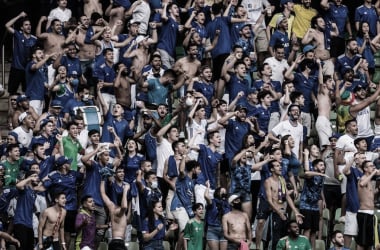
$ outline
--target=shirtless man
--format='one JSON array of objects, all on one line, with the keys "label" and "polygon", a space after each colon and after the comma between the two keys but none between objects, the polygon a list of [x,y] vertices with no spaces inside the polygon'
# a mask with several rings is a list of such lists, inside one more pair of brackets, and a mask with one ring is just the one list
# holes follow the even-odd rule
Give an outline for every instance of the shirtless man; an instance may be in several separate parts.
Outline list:
[{"label": "shirtless man", "polygon": [[228,249],[239,249],[241,242],[243,241],[247,243],[248,247],[251,243],[251,225],[247,214],[244,211],[243,213],[241,208],[242,204],[239,195],[233,194],[229,197],[228,201],[232,208],[233,209],[222,217],[222,224],[224,236],[228,241]]},{"label": "shirtless man", "polygon": [[177,74],[177,81],[180,82],[184,77],[188,77],[188,79],[190,79],[194,78],[197,74],[201,65],[201,62],[197,59],[198,51],[198,46],[195,44],[191,44],[186,48],[187,56],[179,59],[175,64],[173,68],[173,69]]},{"label": "shirtless man", "polygon": [[84,12],[85,16],[91,16],[92,13],[99,13],[102,17],[103,15],[102,3],[98,0],[83,0],[84,4]]},{"label": "shirtless man", "polygon": [[[51,26],[52,32],[47,32],[41,33],[41,29],[42,23],[43,22],[47,20],[47,16],[42,16],[39,21],[37,27],[36,32],[36,36],[44,41],[43,45],[44,49],[44,53],[49,55],[53,54],[57,54],[61,52],[63,48],[63,46],[65,42],[65,38],[63,34],[62,33],[62,25],[60,20],[56,19],[52,20],[51,22]],[[48,85],[50,86],[52,85],[54,80],[55,70],[52,64],[51,63],[48,67]],[[56,55],[50,59],[54,60],[56,59]]]},{"label": "shirtless man", "polygon": [[330,58],[330,41],[331,37],[336,37],[340,34],[335,23],[330,24],[332,28],[330,32],[330,30],[326,29],[326,25],[324,20],[322,16],[318,15],[311,18],[311,28],[308,29],[305,35],[302,40],[302,44],[306,45],[312,43],[315,47],[315,56],[325,62],[323,70],[324,75],[333,75],[334,70],[334,66]]},{"label": "shirtless man", "polygon": [[322,68],[320,59],[317,59],[316,61],[319,67],[319,74],[318,78],[319,84],[317,98],[318,113],[318,117],[316,121],[316,127],[318,134],[320,147],[322,148],[330,145],[329,139],[332,135],[332,132],[330,118],[330,112],[332,103],[331,99],[334,94],[334,81],[332,75],[327,75],[323,76],[322,72]]},{"label": "shirtless man", "polygon": [[[66,196],[64,192],[60,192],[55,195],[55,205],[45,209],[40,218],[38,228],[38,245],[39,249],[45,249],[43,243],[44,239],[51,236],[53,236],[52,249],[56,250],[57,249],[61,249],[66,250],[66,245],[64,235],[64,222],[66,214],[66,210],[64,209],[66,202]],[[60,240],[61,244],[62,248],[60,246]]]},{"label": "shirtless man", "polygon": [[281,171],[282,171],[280,162],[275,160],[271,160],[268,164],[268,168],[272,174],[272,176],[265,180],[264,185],[268,202],[272,211],[271,231],[272,233],[271,237],[272,245],[271,249],[275,250],[278,241],[287,234],[287,219],[286,214],[287,204],[295,212],[296,218],[298,224],[302,224],[302,214],[298,211],[293,202],[287,189],[286,184],[284,179],[281,175]]},{"label": "shirtless man", "polygon": [[100,190],[102,198],[104,202],[108,209],[111,219],[112,239],[108,245],[108,249],[119,250],[126,250],[125,244],[124,239],[125,241],[125,234],[127,226],[127,211],[128,207],[127,200],[127,193],[130,187],[129,183],[125,183],[123,187],[123,191],[122,196],[121,205],[119,206],[111,201],[107,195],[105,191],[105,182],[106,181],[102,180],[100,186]]},{"label": "shirtless man", "polygon": [[[152,30],[152,38],[139,36],[134,40],[133,39],[132,43],[125,52],[124,55],[125,58],[133,58],[132,66],[131,69],[133,66],[134,77],[136,81],[140,77],[142,70],[149,62],[150,56],[149,49],[150,45],[155,44],[157,43],[158,39],[156,24],[157,23],[150,23],[150,26]],[[134,49],[136,44],[138,49]]]},{"label": "shirtless man", "polygon": [[[125,20],[125,14],[124,16],[125,7],[123,6],[114,6],[113,2],[115,1],[111,0],[110,0],[110,4],[105,11],[105,15],[108,16],[109,16],[109,24],[108,24],[112,29],[115,25],[114,35],[117,35],[121,33],[124,28]],[[117,25],[117,24],[120,19],[122,21],[121,25]]]},{"label": "shirtless man", "polygon": [[131,84],[134,83],[134,80],[127,76],[127,67],[122,63],[118,63],[116,67],[115,66],[117,75],[115,81],[114,87],[115,89],[115,94],[116,102],[120,104],[125,108],[129,109],[131,106],[132,101],[131,96]]},{"label": "shirtless man", "polygon": [[356,239],[357,245],[357,250],[371,249],[374,244],[374,227],[373,229],[374,221],[374,195],[379,191],[378,188],[375,190],[371,182],[371,181],[375,175],[379,175],[380,171],[375,168],[373,162],[369,161],[364,161],[361,166],[364,173],[360,179],[358,183],[358,192],[360,207],[357,214],[358,230],[358,234]]}]

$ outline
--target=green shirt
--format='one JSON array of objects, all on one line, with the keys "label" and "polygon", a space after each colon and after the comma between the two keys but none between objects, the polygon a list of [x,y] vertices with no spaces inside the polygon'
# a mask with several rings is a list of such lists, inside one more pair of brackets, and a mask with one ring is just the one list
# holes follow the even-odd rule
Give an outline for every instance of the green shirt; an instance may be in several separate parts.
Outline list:
[{"label": "green shirt", "polygon": [[66,136],[62,138],[63,147],[64,151],[64,156],[65,156],[70,159],[72,159],[71,168],[72,170],[77,171],[77,156],[83,149],[78,140],[72,139],[68,136]]},{"label": "green shirt", "polygon": [[19,173],[20,167],[23,161],[23,158],[20,158],[20,159],[16,161],[13,163],[11,163],[7,160],[1,163],[5,166],[5,186],[9,186],[13,187],[16,185],[16,181]]},{"label": "green shirt", "polygon": [[187,241],[187,249],[190,250],[202,250],[203,248],[203,240],[204,228],[204,224],[201,220],[201,222],[197,222],[195,219],[191,219],[186,225],[185,229],[184,230],[184,237]]},{"label": "green shirt", "polygon": [[287,248],[287,250],[291,250],[295,249],[300,250],[310,250],[312,249],[309,241],[305,236],[299,235],[297,239],[295,240],[290,239],[288,236],[281,238],[278,242],[276,248],[276,250],[285,250],[286,242],[287,238],[289,242],[289,248]]}]

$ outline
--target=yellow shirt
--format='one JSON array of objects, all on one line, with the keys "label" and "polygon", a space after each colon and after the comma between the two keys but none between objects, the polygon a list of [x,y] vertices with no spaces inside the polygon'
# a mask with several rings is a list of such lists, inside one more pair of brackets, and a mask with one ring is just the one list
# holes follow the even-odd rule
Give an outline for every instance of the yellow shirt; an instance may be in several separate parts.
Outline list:
[{"label": "yellow shirt", "polygon": [[300,4],[295,4],[293,9],[295,14],[295,17],[293,25],[293,31],[295,34],[297,38],[302,38],[310,27],[310,22],[312,18],[316,15],[317,15],[317,11],[311,7],[307,9],[307,8],[302,7],[304,6]]},{"label": "yellow shirt", "polygon": [[[288,29],[287,31],[289,39],[291,39],[292,29],[293,24],[294,20],[295,17],[292,15],[290,15],[288,19]],[[277,20],[279,16],[283,16],[283,14],[281,13],[276,13],[272,18],[269,24],[267,25],[274,29],[276,29]],[[274,30],[273,32],[271,32],[273,35]]]}]

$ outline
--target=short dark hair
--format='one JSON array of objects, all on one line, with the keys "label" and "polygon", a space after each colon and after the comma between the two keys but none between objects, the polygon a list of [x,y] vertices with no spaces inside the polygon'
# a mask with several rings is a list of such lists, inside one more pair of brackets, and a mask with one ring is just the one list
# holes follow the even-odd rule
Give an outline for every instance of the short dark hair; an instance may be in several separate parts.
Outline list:
[{"label": "short dark hair", "polygon": [[207,142],[210,143],[210,141],[216,133],[219,133],[219,131],[212,131],[208,133],[207,134]]},{"label": "short dark hair", "polygon": [[303,93],[299,91],[294,91],[290,93],[290,99],[292,103],[294,103],[296,99],[303,95]]},{"label": "short dark hair", "polygon": [[259,92],[257,97],[259,101],[260,103],[262,99],[263,99],[268,95],[272,96],[271,92],[267,90],[263,90]]},{"label": "short dark hair", "polygon": [[61,195],[66,195],[65,192],[61,191],[57,192],[54,194],[54,199],[58,199]]},{"label": "short dark hair", "polygon": [[322,159],[316,159],[312,161],[312,166],[314,167],[321,162],[325,163],[324,162]]},{"label": "short dark hair", "polygon": [[187,172],[189,172],[198,167],[199,165],[200,167],[200,163],[195,160],[189,160],[191,161],[186,162],[186,166],[185,167]]},{"label": "short dark hair", "polygon": [[86,195],[82,197],[81,199],[81,203],[82,205],[89,199],[93,197],[90,195]]},{"label": "short dark hair", "polygon": [[357,123],[357,120],[355,119],[351,119],[345,122],[345,128],[346,128],[353,122]]},{"label": "short dark hair", "polygon": [[105,48],[102,53],[104,57],[106,55],[107,53],[108,52],[113,52],[113,49],[109,48]]},{"label": "short dark hair", "polygon": [[202,207],[203,208],[204,207],[202,203],[197,203],[192,206],[192,211],[196,211],[198,208]]}]

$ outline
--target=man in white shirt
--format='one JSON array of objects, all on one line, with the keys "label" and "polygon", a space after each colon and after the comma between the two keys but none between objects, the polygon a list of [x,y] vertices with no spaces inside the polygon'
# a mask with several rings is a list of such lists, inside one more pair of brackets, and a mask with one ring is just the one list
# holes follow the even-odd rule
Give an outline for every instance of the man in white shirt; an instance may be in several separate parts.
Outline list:
[{"label": "man in white shirt", "polygon": [[268,63],[271,66],[272,72],[271,80],[275,81],[279,81],[282,84],[284,80],[284,73],[289,67],[289,65],[287,61],[284,57],[285,57],[285,50],[283,46],[281,45],[278,45],[274,46],[274,55],[273,57],[269,57],[265,59],[264,63]]},{"label": "man in white shirt", "polygon": [[58,7],[54,9],[51,10],[48,17],[47,28],[50,27],[51,21],[55,19],[56,19],[60,20],[65,28],[66,28],[66,22],[71,18],[72,14],[71,10],[67,8],[67,0],[57,0]]}]

